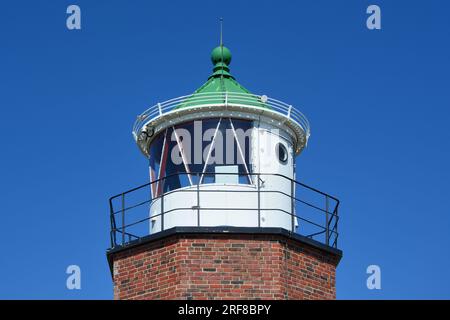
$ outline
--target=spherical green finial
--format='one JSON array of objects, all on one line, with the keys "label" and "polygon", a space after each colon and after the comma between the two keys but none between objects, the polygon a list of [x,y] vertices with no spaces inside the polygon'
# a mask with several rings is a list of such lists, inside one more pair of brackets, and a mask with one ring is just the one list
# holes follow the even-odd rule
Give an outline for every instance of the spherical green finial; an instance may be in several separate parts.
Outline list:
[{"label": "spherical green finial", "polygon": [[221,62],[226,63],[224,64],[229,65],[232,57],[229,49],[222,45],[217,47],[212,50],[211,55],[211,60],[214,65],[215,65]]}]

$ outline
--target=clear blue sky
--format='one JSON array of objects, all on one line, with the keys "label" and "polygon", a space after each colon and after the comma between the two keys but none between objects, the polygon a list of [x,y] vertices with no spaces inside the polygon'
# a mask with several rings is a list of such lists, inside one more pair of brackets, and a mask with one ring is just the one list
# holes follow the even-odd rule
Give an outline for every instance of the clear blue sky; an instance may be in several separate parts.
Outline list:
[{"label": "clear blue sky", "polygon": [[[233,53],[232,71],[238,81],[255,93],[266,94],[298,106],[311,122],[312,134],[308,147],[298,159],[298,179],[337,196],[341,201],[340,247],[345,252],[337,273],[337,298],[450,298],[450,234],[449,142],[450,4],[446,1],[321,1],[85,1],[17,1],[3,2],[0,9],[0,146],[0,298],[54,298],[71,299],[112,298],[112,283],[105,255],[109,242],[108,197],[145,182],[148,178],[147,160],[138,152],[131,135],[131,127],[137,114],[156,102],[189,93],[200,86],[211,72],[210,51],[218,42],[218,17],[224,16],[224,41]],[[370,31],[365,27],[366,7],[377,3],[382,9],[382,31]],[[66,27],[66,9],[69,4],[79,4],[82,12],[82,31],[69,31]],[[366,267],[371,264],[380,265],[382,272],[382,291],[371,291],[366,288]],[[78,264],[82,271],[82,291],[66,290],[66,266]]]}]

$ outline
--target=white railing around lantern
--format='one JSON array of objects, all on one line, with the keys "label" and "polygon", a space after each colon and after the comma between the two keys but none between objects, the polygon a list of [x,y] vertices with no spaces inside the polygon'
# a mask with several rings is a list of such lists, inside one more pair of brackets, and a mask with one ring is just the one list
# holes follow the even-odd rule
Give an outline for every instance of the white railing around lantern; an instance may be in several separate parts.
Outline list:
[{"label": "white railing around lantern", "polygon": [[160,117],[169,113],[179,111],[179,107],[185,109],[196,108],[211,105],[238,106],[262,110],[269,113],[275,113],[297,123],[303,130],[307,140],[310,135],[310,127],[307,118],[299,111],[294,107],[281,101],[262,95],[257,95],[245,93],[223,92],[217,92],[213,93],[196,93],[171,99],[157,104],[149,108],[139,115],[133,127],[133,135],[136,140],[144,125],[151,121],[155,120]]}]

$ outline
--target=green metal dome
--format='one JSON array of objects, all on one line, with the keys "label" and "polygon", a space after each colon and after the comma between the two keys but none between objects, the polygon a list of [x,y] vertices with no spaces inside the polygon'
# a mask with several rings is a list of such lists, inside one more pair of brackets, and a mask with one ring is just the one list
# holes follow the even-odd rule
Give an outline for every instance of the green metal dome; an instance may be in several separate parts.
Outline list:
[{"label": "green metal dome", "polygon": [[225,94],[230,93],[227,103],[244,104],[266,108],[268,108],[267,105],[255,96],[248,90],[236,81],[234,77],[230,73],[229,65],[232,59],[231,51],[222,44],[211,51],[211,60],[214,66],[212,75],[207,79],[209,80],[178,106],[176,108],[178,109],[193,106],[225,103]]},{"label": "green metal dome", "polygon": [[213,49],[211,53],[211,60],[214,66],[215,65],[219,63],[222,62],[227,65],[229,65],[231,61],[231,53],[229,49],[222,45]]}]

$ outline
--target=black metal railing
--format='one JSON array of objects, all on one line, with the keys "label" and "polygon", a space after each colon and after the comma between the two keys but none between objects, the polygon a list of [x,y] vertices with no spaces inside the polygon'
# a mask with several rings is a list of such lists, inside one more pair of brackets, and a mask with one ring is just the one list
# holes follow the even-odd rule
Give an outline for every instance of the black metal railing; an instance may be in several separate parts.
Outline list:
[{"label": "black metal railing", "polygon": [[[164,217],[177,211],[197,211],[197,227],[201,226],[201,211],[254,211],[257,218],[257,227],[261,228],[261,213],[265,211],[277,212],[290,216],[290,231],[318,241],[330,247],[337,248],[338,242],[338,224],[339,218],[338,214],[339,200],[330,195],[280,174],[256,173],[247,174],[243,173],[188,173],[176,173],[129,190],[109,198],[111,227],[110,234],[112,248],[121,245],[125,245],[132,241],[146,236],[150,234],[149,220],[160,217],[160,231],[165,230]],[[208,207],[202,206],[201,195],[209,193],[234,193],[256,193],[257,199],[255,207]],[[247,190],[211,189],[201,188],[202,176],[216,176],[218,175],[236,175],[240,177],[249,176],[251,183]],[[173,193],[196,193],[195,205],[187,207],[178,207],[166,210],[164,206],[164,199]],[[268,193],[277,194],[285,196],[290,205],[288,210],[283,209],[282,206],[268,208],[261,205],[261,195]],[[160,188],[169,179],[177,178],[181,180],[181,176],[189,176],[190,185],[168,191]],[[290,185],[290,193],[280,190],[270,189],[264,184],[268,176],[279,178]],[[159,213],[150,216],[150,205],[160,199]]]}]

